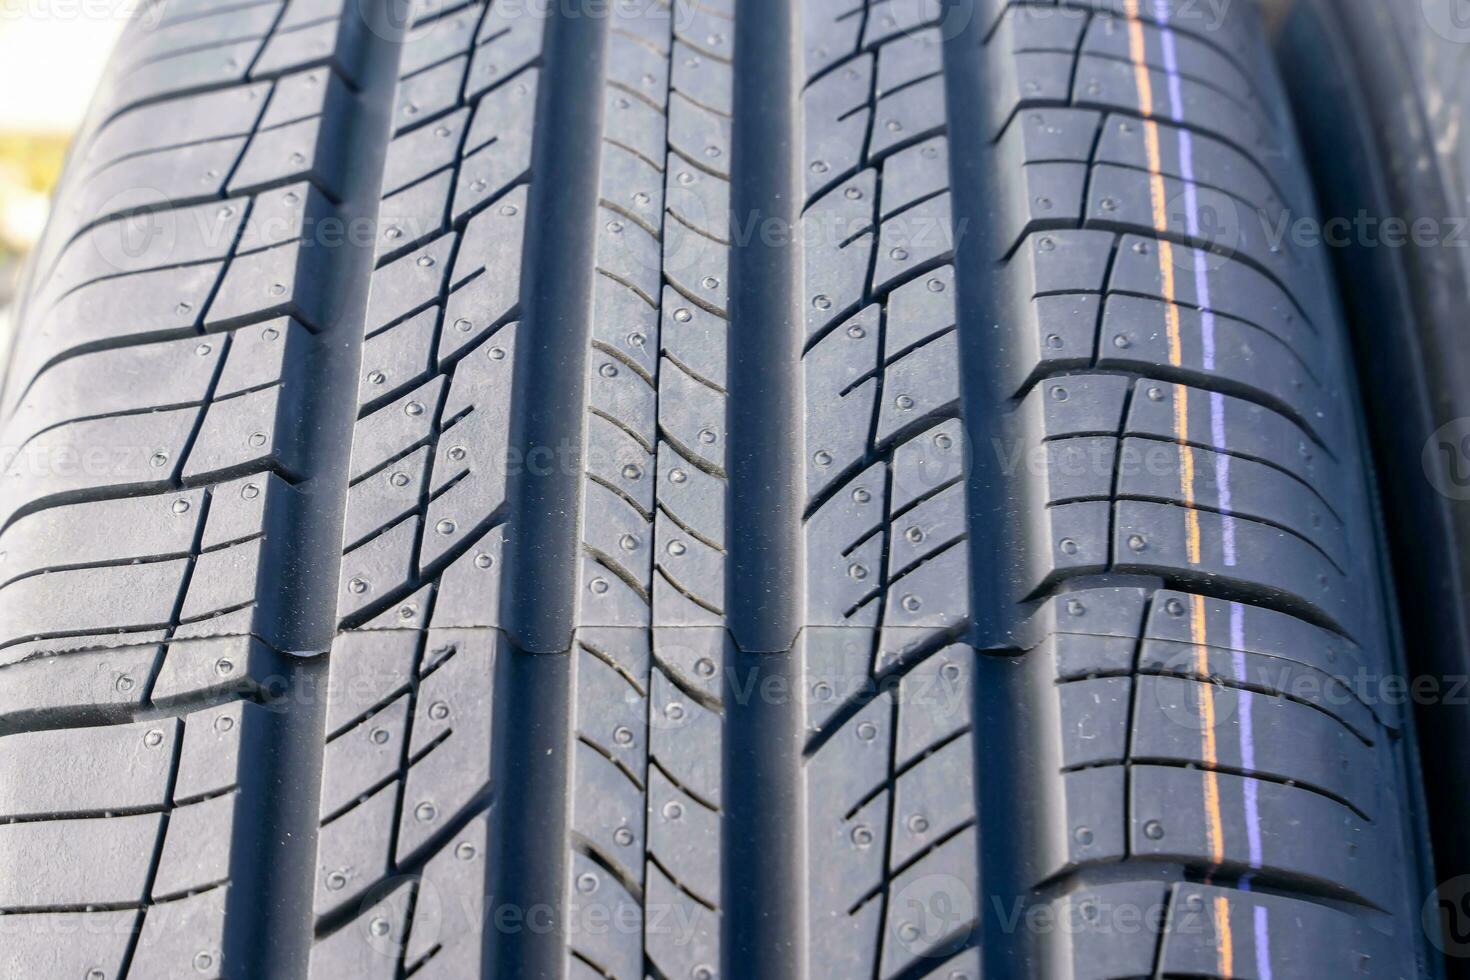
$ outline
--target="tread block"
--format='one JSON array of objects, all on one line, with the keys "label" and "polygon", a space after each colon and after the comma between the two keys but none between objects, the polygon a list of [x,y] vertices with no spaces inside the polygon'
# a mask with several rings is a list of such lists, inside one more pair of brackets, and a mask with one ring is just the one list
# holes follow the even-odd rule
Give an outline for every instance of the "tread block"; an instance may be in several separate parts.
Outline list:
[{"label": "tread block", "polygon": [[440,404],[445,379],[441,376],[431,378],[423,385],[403,395],[360,420],[355,428],[350,476],[354,483],[429,439],[434,417],[432,409]]},{"label": "tread block", "polygon": [[[1194,473],[1193,494],[1196,505],[1287,529],[1321,549],[1339,570],[1348,566],[1352,557],[1341,520],[1308,487],[1279,470],[1258,462],[1200,449],[1193,452]],[[1180,503],[1180,455],[1176,447],[1164,443],[1130,439],[1122,442],[1117,491],[1119,496]]]},{"label": "tread block", "polygon": [[7,664],[0,672],[0,706],[0,729],[14,730],[23,725],[41,723],[60,718],[103,723],[125,720],[130,710],[142,703],[149,680],[153,675],[162,649],[156,644],[146,643],[135,646],[61,653],[38,652],[37,656]]},{"label": "tread block", "polygon": [[181,896],[223,883],[230,878],[231,848],[237,811],[240,804],[239,794],[232,792],[171,810],[151,894],[155,900]]},{"label": "tread block", "polygon": [[[493,842],[486,816],[481,815],[471,821],[425,864],[420,885],[420,899],[415,905],[404,953],[405,963],[422,964],[427,976],[465,976],[481,968],[482,934],[485,927],[485,864]],[[427,895],[438,896],[436,902],[422,900]]]},{"label": "tread block", "polygon": [[390,840],[401,787],[397,780],[381,788],[333,821],[322,826],[318,834],[317,868],[314,909],[318,917],[347,907],[386,877],[390,866]]},{"label": "tread block", "polygon": [[130,971],[140,976],[185,976],[190,971],[229,976],[231,964],[226,960],[226,905],[231,891],[227,885],[176,900],[151,906],[144,914]]},{"label": "tread block", "polygon": [[[191,337],[161,343],[95,351],[61,361],[38,377],[5,424],[3,437],[7,445],[21,449],[32,436],[49,428],[82,419],[134,413],[205,402],[220,365],[222,351],[217,344]],[[110,376],[129,383],[98,384],[98,378]]]},{"label": "tread block", "polygon": [[1369,748],[1354,734],[1327,714],[1294,701],[1233,688],[1201,692],[1200,682],[1174,677],[1139,678],[1137,709],[1132,733],[1134,758],[1164,763],[1204,764],[1200,730],[1206,723],[1199,707],[1207,693],[1215,720],[1217,764],[1256,779],[1286,780],[1344,802],[1371,819],[1376,806],[1374,799],[1378,765]]},{"label": "tread block", "polygon": [[[1325,503],[1335,496],[1328,489],[1341,480],[1340,467],[1294,422],[1271,409],[1238,398],[1175,384],[1162,384],[1138,380],[1129,407],[1125,434],[1175,442],[1181,441],[1175,429],[1176,412],[1188,420],[1183,440],[1189,445],[1257,460],[1291,474],[1314,490]],[[1187,403],[1182,412],[1176,402],[1182,398]],[[1217,433],[1229,434],[1228,440],[1223,442]]]},{"label": "tread block", "polygon": [[44,308],[54,304],[71,291],[103,279],[154,270],[162,266],[185,266],[223,258],[236,240],[244,214],[243,201],[231,200],[149,212],[97,223],[73,239],[59,255],[46,281],[31,302]]},{"label": "tread block", "polygon": [[385,197],[409,187],[425,177],[453,163],[456,159],[458,140],[464,132],[469,116],[468,110],[461,110],[437,121],[433,127],[421,127],[390,142],[382,182],[382,190]]},{"label": "tread block", "polygon": [[298,287],[299,283],[317,281],[325,274],[322,266],[323,250],[306,242],[293,242],[236,257],[229,265],[210,304],[205,323],[206,329],[216,331],[263,319],[288,316],[316,331],[326,322],[320,299],[311,290]]},{"label": "tread block", "polygon": [[174,802],[184,804],[236,789],[250,776],[249,766],[266,749],[266,734],[271,718],[266,708],[248,701],[235,701],[220,706],[189,713],[184,720],[184,733],[173,791]]},{"label": "tread block", "polygon": [[138,629],[168,625],[179,602],[189,562],[181,559],[136,564],[74,569],[19,580],[0,590],[5,612],[0,619],[0,629],[8,642],[56,633]]},{"label": "tread block", "polygon": [[[219,262],[160,269],[94,282],[74,290],[45,312],[33,333],[17,349],[17,375],[29,382],[48,366],[66,356],[99,346],[113,346],[127,338],[161,338],[191,331],[223,268]],[[117,310],[127,310],[127,318],[118,323]]]},{"label": "tread block", "polygon": [[348,976],[371,980],[393,980],[397,967],[397,955],[384,955],[384,951],[395,953],[403,945],[408,927],[409,904],[415,888],[410,881],[402,881],[376,895],[373,904],[366,906],[344,926],[312,946],[307,976],[321,979]]},{"label": "tread block", "polygon": [[184,473],[185,479],[196,480],[209,475],[225,476],[244,471],[275,470],[294,482],[303,471],[298,440],[293,437],[298,408],[297,387],[274,386],[216,401],[209,405],[190,451]]},{"label": "tread block", "polygon": [[11,820],[123,811],[162,809],[169,803],[169,784],[180,724],[174,719],[119,726],[104,726],[86,729],[21,732],[0,738],[0,764],[13,773],[54,773],[49,780],[8,780],[0,790],[0,819]]},{"label": "tread block", "polygon": [[249,134],[253,130],[272,87],[269,83],[259,82],[250,85],[223,89],[136,108],[117,114],[91,135],[87,142],[81,165],[88,170],[100,170],[122,158],[156,151],[186,141],[202,142]]},{"label": "tread block", "polygon": [[1263,962],[1273,976],[1322,969],[1339,971],[1368,969],[1385,976],[1414,973],[1408,954],[1395,937],[1381,934],[1361,919],[1324,905],[1287,897],[1234,891],[1195,884],[1173,885],[1169,920],[1160,944],[1159,964],[1171,973],[1213,968],[1227,934],[1237,945],[1236,957],[1253,955],[1258,970]]},{"label": "tread block", "polygon": [[191,553],[203,511],[204,491],[192,490],[150,496],[88,502],[50,508],[27,515],[11,524],[0,537],[0,551],[7,557],[0,560],[0,574],[7,583],[32,574],[62,569],[68,566],[122,564],[133,560],[182,557]]},{"label": "tread block", "polygon": [[313,245],[330,246],[332,238],[333,205],[325,195],[310,183],[300,182],[258,193],[251,200],[249,215],[234,252],[242,255],[297,241],[310,240]]},{"label": "tread block", "polygon": [[446,230],[446,218],[449,200],[454,181],[454,173],[447,169],[430,176],[384,199],[380,207],[381,227],[376,245],[375,263],[380,265],[398,258],[415,245]]},{"label": "tread block", "polygon": [[490,781],[491,686],[500,641],[497,633],[486,631],[445,631],[430,634],[431,653],[436,653],[441,665],[421,681],[409,747],[410,763],[405,779],[395,858],[401,864],[452,818],[486,792]]},{"label": "tread block", "polygon": [[233,193],[306,181],[317,187],[331,199],[340,199],[342,194],[339,152],[343,141],[336,122],[328,122],[319,116],[313,116],[260,133],[254,137],[244,151],[230,178],[228,188]]},{"label": "tread block", "polygon": [[361,721],[353,728],[340,733],[327,744],[323,762],[321,809],[324,817],[331,817],[389,778],[396,775],[404,751],[407,729],[409,702],[406,694],[395,699]]},{"label": "tread block", "polygon": [[0,953],[0,971],[9,976],[85,976],[89,973],[111,980],[122,977],[132,937],[138,922],[138,913],[133,910],[114,911],[76,911],[7,915],[6,942]]},{"label": "tread block", "polygon": [[[1145,502],[1123,501],[1115,509],[1112,546],[1117,569],[1124,571],[1149,569],[1196,579],[1208,574],[1214,582],[1271,590],[1275,596],[1352,634],[1358,633],[1367,599],[1318,551],[1297,537],[1254,522],[1224,517],[1214,513]],[[1232,537],[1237,550],[1233,562],[1229,550]]]},{"label": "tread block", "polygon": [[[1296,787],[1224,773],[1207,775],[1201,771],[1157,766],[1135,766],[1131,769],[1133,816],[1127,833],[1132,852],[1202,864],[1210,863],[1211,845],[1207,838],[1212,824],[1205,812],[1206,779],[1217,780],[1221,810],[1232,816],[1220,823],[1224,864],[1327,888],[1381,908],[1390,904],[1387,886],[1393,880],[1384,867],[1385,855],[1382,848],[1366,846],[1374,837],[1367,824],[1341,804]],[[1247,789],[1254,793],[1258,815],[1259,858],[1252,858],[1248,839],[1253,823],[1234,815],[1248,813],[1244,800]]]},{"label": "tread block", "polygon": [[[160,813],[0,824],[0,908],[7,912],[30,910],[40,911],[92,905],[138,906],[145,900],[151,860],[164,823]],[[49,869],[43,877],[32,873],[37,866]]]}]

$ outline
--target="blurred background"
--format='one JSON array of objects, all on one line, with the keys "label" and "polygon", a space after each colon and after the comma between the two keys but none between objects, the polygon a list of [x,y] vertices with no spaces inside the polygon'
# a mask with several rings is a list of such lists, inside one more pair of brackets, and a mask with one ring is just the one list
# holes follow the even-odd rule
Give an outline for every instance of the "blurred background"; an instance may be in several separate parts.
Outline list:
[{"label": "blurred background", "polygon": [[0,341],[5,340],[21,262],[44,228],[51,190],[59,174],[69,140],[81,121],[111,48],[133,5],[127,0],[0,0]]}]

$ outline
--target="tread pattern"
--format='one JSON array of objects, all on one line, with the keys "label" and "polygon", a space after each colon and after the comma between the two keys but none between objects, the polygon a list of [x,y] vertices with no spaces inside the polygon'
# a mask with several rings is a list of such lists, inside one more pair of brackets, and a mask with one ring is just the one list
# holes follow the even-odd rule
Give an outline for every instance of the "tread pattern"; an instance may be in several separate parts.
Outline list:
[{"label": "tread pattern", "polygon": [[[36,267],[0,410],[0,766],[65,771],[0,785],[0,912],[22,938],[0,950],[4,975],[679,978],[763,973],[821,978],[1420,975],[1404,721],[1371,685],[1396,669],[1339,316],[1322,256],[1272,239],[1263,220],[1311,210],[1311,193],[1254,11],[1237,4],[1207,24],[1190,0],[806,0],[778,12],[797,32],[783,48],[758,1],[619,0],[592,16],[500,0],[415,0],[398,34],[329,0],[172,1],[125,40],[78,146]],[[736,638],[768,606],[750,596],[793,582],[796,638],[790,650],[741,649]],[[762,243],[731,202],[771,204],[795,218],[782,250]],[[789,339],[793,364],[772,365],[771,403],[751,405],[753,366]],[[788,413],[793,427],[747,443],[740,427]],[[373,238],[315,247],[362,218]],[[75,944],[52,941],[85,918],[103,923]],[[741,282],[772,259],[790,281]]]},{"label": "tread pattern", "polygon": [[666,133],[665,205],[660,305],[655,504],[653,623],[656,627],[720,626],[726,591],[728,470],[728,381],[730,241],[730,166],[732,147],[734,5],[676,1],[672,9],[673,39]]},{"label": "tread pattern", "polygon": [[[804,638],[808,823],[812,975],[897,975],[1038,957],[1061,975],[1159,975],[1180,968],[1229,977],[1248,956],[1260,975],[1300,960],[1270,924],[1308,915],[1346,943],[1331,954],[1386,976],[1410,976],[1414,960],[1375,931],[1383,913],[1417,907],[1411,884],[1379,862],[1408,848],[1383,772],[1403,771],[1398,717],[1352,686],[1353,671],[1385,672],[1382,598],[1371,578],[1373,535],[1362,496],[1341,471],[1359,436],[1331,405],[1342,397],[1343,360],[1320,258],[1267,247],[1255,215],[1307,200],[1287,128],[1238,66],[1262,55],[1229,44],[1245,17],[1202,37],[1167,5],[998,6],[982,43],[983,77],[996,93],[985,118],[1000,197],[991,253],[1005,257],[988,289],[1008,315],[983,389],[1003,410],[996,441],[1018,526],[989,539],[1021,555],[1007,588],[1027,616],[1002,638],[1024,656],[1008,663],[945,644],[946,629],[964,630],[969,589],[963,473],[940,450],[962,449],[956,355],[939,347],[955,314],[934,300],[951,282],[943,249],[925,251],[884,233],[910,211],[880,198],[876,217],[833,223],[878,234],[844,241],[847,276],[823,264],[807,289],[811,365],[847,363],[808,388],[855,404],[808,407],[809,599],[838,595],[819,623],[877,626],[866,644],[849,630],[810,630]],[[885,45],[854,29],[846,56],[820,27],[806,114],[808,183],[827,193],[808,209],[857,208],[901,171],[906,198],[942,202],[948,181],[918,176],[922,147],[943,158],[945,117],[905,95],[924,84],[922,29]],[[1057,944],[1043,938],[973,947],[988,925],[974,883],[1100,926]],[[1011,780],[977,787],[974,743],[1019,735],[1031,742]],[[1097,912],[1122,906],[1168,910],[1156,940],[1120,943]],[[1011,691],[1023,707],[971,717],[976,671],[981,689]],[[924,270],[869,308],[899,255]],[[1318,678],[1342,697],[1302,697],[1304,676]],[[1170,863],[1207,888],[1156,882]],[[832,117],[868,136],[825,136],[820,124]],[[1167,587],[1117,588],[1112,576],[1139,576]],[[993,792],[1010,818],[979,819]],[[870,156],[836,159],[829,148],[861,145]],[[1019,846],[1004,873],[981,870]],[[886,152],[883,130],[914,142]],[[934,351],[932,363],[905,371],[905,360]],[[904,616],[959,612],[958,623]],[[814,537],[826,518],[844,536]],[[1270,663],[1282,667],[1282,680],[1263,683]],[[867,676],[853,672],[872,643]],[[859,169],[878,154],[881,176]],[[886,4],[864,12],[881,26]]]},{"label": "tread pattern", "polygon": [[356,22],[320,0],[288,0],[213,14],[205,4],[159,4],[130,27],[70,159],[55,218],[40,247],[5,388],[0,496],[0,698],[0,752],[9,771],[54,772],[52,779],[9,780],[0,816],[0,908],[8,925],[0,973],[17,976],[159,977],[239,975],[257,960],[240,928],[260,886],[265,843],[251,832],[271,806],[265,760],[284,732],[277,704],[291,689],[284,591],[268,585],[287,558],[284,536],[301,504],[297,485],[314,471],[298,432],[303,383],[334,313],[315,281],[334,272],[336,259],[313,245],[314,226],[335,216],[343,185],[342,152],[358,82]]},{"label": "tread pattern", "polygon": [[[934,967],[979,970],[969,936],[979,921],[976,810],[969,786],[976,762],[970,714],[973,651],[948,644],[971,620],[964,475],[967,430],[961,419],[949,154],[939,4],[868,3],[853,18],[841,3],[806,3],[809,79],[804,90],[806,207],[805,317],[807,629],[802,642],[808,745],[803,770],[807,802],[809,970],[811,976],[908,975]],[[893,690],[872,683],[920,657],[924,660]],[[943,907],[945,922],[912,922],[909,909]],[[833,711],[851,697],[863,702],[849,717],[834,718]]]},{"label": "tread pattern", "polygon": [[572,687],[569,828],[571,853],[567,864],[568,971],[613,977],[714,975],[721,965],[723,684],[726,643],[719,614],[723,601],[726,399],[724,368],[727,322],[732,10],[677,0],[671,4],[626,5],[616,10],[607,28],[585,432],[582,535]]},{"label": "tread pattern", "polygon": [[[962,627],[970,619],[962,477],[966,446],[958,417],[960,400],[948,152],[943,109],[939,5],[929,4],[926,19],[898,36],[883,26],[885,12],[864,11],[862,34],[852,34],[852,54],[840,60],[830,48],[804,93],[807,202],[803,217],[806,259],[803,301],[806,318],[806,625],[876,628],[904,639],[885,642],[874,669],[880,669],[900,646]],[[836,4],[813,4],[807,30],[822,33],[828,7],[839,16]]]},{"label": "tread pattern", "polygon": [[491,756],[497,666],[504,657],[497,608],[505,536],[510,407],[535,112],[542,63],[543,21],[505,13],[506,4],[418,9],[399,52],[399,78],[381,191],[376,258],[365,319],[337,606],[344,628],[332,650],[314,891],[316,937],[309,976],[476,975],[480,968],[492,793]]},{"label": "tread pattern", "polygon": [[[721,631],[700,630],[675,642],[650,641],[648,626],[718,624],[723,509],[722,471],[724,299],[730,95],[727,17],[683,3],[617,14],[607,32],[587,380],[576,650],[572,651],[567,876],[567,969],[634,977],[648,964],[669,977],[719,965]],[[344,810],[324,793],[314,973],[334,975],[372,942],[372,923],[387,922],[405,969],[458,970],[476,956],[478,925],[466,922],[454,945],[418,939],[444,925],[420,919],[413,886],[389,892],[395,878],[433,865],[465,841],[447,831],[494,798],[488,758],[476,757],[475,780],[402,753],[399,733],[372,753],[333,746],[371,737],[378,714],[417,703],[411,664],[445,634],[502,628],[499,577],[511,531],[507,473],[515,347],[537,77],[533,17],[499,21],[493,4],[488,12],[468,7],[418,25],[402,56],[397,126],[384,181],[383,232],[366,329],[339,607],[346,628],[333,655],[332,688],[350,690],[366,649],[392,648],[400,679],[348,710],[355,727],[330,734],[323,784],[343,783]],[[431,798],[440,831],[417,854],[404,846],[406,830]],[[475,63],[498,58],[497,83],[474,90]],[[447,48],[449,36],[466,47],[477,16],[479,45],[468,60]],[[453,141],[466,132],[457,155],[425,151],[427,137]],[[484,854],[486,818],[472,820],[474,852]],[[410,125],[401,120],[407,105],[436,106],[416,112]],[[638,927],[599,928],[608,917]],[[448,804],[441,782],[457,785]],[[462,84],[458,97],[434,94]],[[518,55],[525,70],[504,70]],[[687,745],[692,727],[703,747]]]}]

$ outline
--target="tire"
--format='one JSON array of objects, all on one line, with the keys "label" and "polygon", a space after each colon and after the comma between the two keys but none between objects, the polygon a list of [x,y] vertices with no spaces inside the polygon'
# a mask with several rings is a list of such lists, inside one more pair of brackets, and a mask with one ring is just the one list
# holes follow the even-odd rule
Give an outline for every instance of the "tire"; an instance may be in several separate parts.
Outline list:
[{"label": "tire", "polygon": [[[1470,268],[1464,253],[1470,217],[1462,191],[1470,177],[1470,148],[1460,133],[1456,112],[1467,90],[1456,70],[1469,38],[1460,6],[1450,0],[1425,0],[1398,10],[1362,3],[1331,5],[1303,1],[1292,6],[1280,39],[1281,55],[1308,68],[1291,76],[1290,95],[1299,112],[1326,213],[1353,220],[1354,233],[1335,252],[1352,333],[1358,337],[1372,441],[1377,455],[1410,667],[1430,695],[1416,699],[1416,716],[1425,745],[1454,745],[1470,739],[1470,713],[1461,694],[1470,668],[1470,581],[1464,572],[1470,547],[1470,508],[1463,473],[1470,404],[1463,380],[1470,368],[1462,314],[1470,288]],[[1425,783],[1441,909],[1454,916],[1470,880],[1470,852],[1461,829],[1470,818],[1470,777],[1461,767],[1443,766]],[[1446,918],[1439,940],[1457,977],[1470,975],[1464,918]],[[1392,219],[1409,229],[1410,248],[1387,237]]]},{"label": "tire", "polygon": [[931,0],[678,0],[589,5],[419,3],[409,12],[312,0],[223,5],[180,0],[145,7],[123,41],[76,148],[32,272],[3,395],[0,769],[24,775],[0,783],[0,975],[34,977],[785,977],[1420,976],[1432,971],[1420,922],[1425,856],[1411,728],[1374,682],[1402,673],[1342,319],[1322,254],[1273,242],[1259,215],[1312,212],[1312,192],[1255,10],[1170,0],[944,7]]}]

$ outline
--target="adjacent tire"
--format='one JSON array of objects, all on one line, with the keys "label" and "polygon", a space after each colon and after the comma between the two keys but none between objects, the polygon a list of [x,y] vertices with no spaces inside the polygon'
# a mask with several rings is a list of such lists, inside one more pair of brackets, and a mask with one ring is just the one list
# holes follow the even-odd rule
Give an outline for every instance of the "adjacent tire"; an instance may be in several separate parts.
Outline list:
[{"label": "adjacent tire", "polygon": [[[1327,216],[1337,219],[1333,250],[1355,338],[1383,495],[1405,639],[1418,692],[1413,699],[1424,745],[1455,745],[1470,737],[1470,716],[1463,693],[1470,664],[1470,585],[1465,572],[1470,523],[1465,465],[1470,412],[1464,381],[1470,362],[1462,315],[1470,288],[1466,251],[1470,224],[1463,191],[1470,176],[1470,154],[1458,121],[1467,88],[1459,68],[1467,41],[1463,11],[1452,0],[1429,0],[1393,8],[1364,3],[1329,5],[1305,1],[1292,4],[1280,38],[1280,55],[1305,67],[1287,76]],[[1444,917],[1436,944],[1450,955],[1451,975],[1464,976],[1470,959],[1458,898],[1470,881],[1470,853],[1460,829],[1470,815],[1470,779],[1459,766],[1437,766],[1425,784],[1439,886],[1434,902]]]}]

